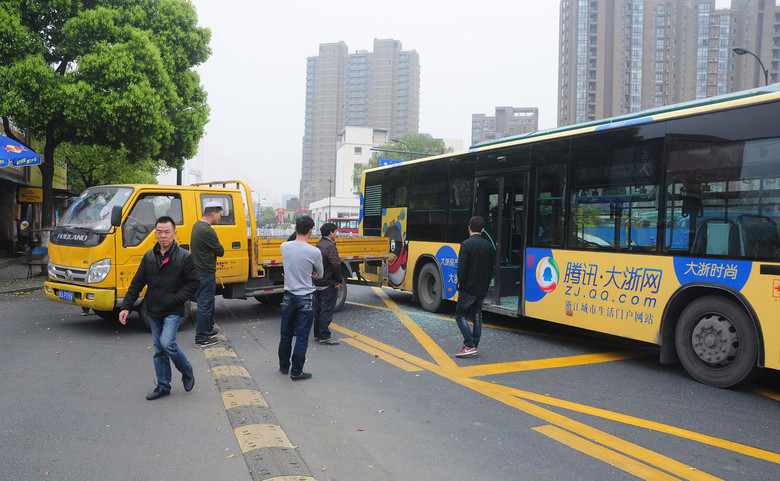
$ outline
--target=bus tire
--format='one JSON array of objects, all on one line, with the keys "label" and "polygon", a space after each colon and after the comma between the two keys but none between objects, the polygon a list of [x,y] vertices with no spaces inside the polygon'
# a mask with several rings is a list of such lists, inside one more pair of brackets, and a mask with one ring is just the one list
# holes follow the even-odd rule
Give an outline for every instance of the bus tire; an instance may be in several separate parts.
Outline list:
[{"label": "bus tire", "polygon": [[434,263],[428,263],[423,266],[418,275],[415,287],[416,296],[418,299],[422,308],[426,311],[431,312],[438,312],[442,303],[442,291],[443,285],[440,272]]},{"label": "bus tire", "polygon": [[[184,316],[181,317],[178,328],[178,332],[182,330],[183,326],[189,322],[194,325],[195,321],[195,317],[197,314],[197,308],[192,310],[192,301],[188,301],[184,303],[185,311]],[[151,319],[148,314],[146,308],[146,301],[145,298],[137,309],[138,314],[142,324],[151,331]]]},{"label": "bus tire", "polygon": [[119,309],[115,309],[107,311],[99,311],[93,309],[94,313],[104,320],[110,321],[114,321],[118,320]]},{"label": "bus tire", "polygon": [[758,353],[757,333],[746,311],[734,302],[719,296],[705,296],[692,301],[682,312],[676,326],[675,339],[676,351],[683,366],[694,379],[710,386],[722,388],[732,387],[747,382],[755,371]]}]

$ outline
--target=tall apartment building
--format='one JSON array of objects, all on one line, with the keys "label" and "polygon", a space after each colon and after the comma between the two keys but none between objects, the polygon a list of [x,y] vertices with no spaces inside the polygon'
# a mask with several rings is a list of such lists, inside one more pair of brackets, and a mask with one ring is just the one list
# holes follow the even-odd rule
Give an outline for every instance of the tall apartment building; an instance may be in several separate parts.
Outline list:
[{"label": "tall apartment building", "polygon": [[303,206],[329,195],[329,184],[336,178],[336,154],[338,135],[346,126],[363,127],[388,130],[388,138],[400,138],[407,134],[416,134],[419,128],[420,72],[419,56],[415,50],[403,51],[401,41],[389,39],[375,39],[373,53],[363,50],[349,53],[347,45],[343,42],[320,44],[318,56],[307,58],[306,104],[300,188],[300,198]]},{"label": "tall apartment building", "polygon": [[472,114],[471,141],[472,145],[480,142],[532,132],[538,130],[539,113],[538,108],[525,108],[506,106],[500,106],[495,108],[495,116],[487,116],[484,114]]},{"label": "tall apartment building", "polygon": [[736,46],[745,48],[760,58],[769,72],[769,83],[777,82],[780,58],[780,9],[774,0],[732,0],[730,8],[717,9],[715,0],[561,0],[559,60],[558,125],[563,126],[726,93],[764,85],[764,73],[756,59],[750,55],[737,55],[732,51]]}]

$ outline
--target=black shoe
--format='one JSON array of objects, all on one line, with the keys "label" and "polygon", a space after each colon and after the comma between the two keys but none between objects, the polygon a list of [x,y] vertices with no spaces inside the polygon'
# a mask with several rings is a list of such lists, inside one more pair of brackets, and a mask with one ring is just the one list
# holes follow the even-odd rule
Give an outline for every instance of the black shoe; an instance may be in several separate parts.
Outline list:
[{"label": "black shoe", "polygon": [[213,337],[207,337],[202,340],[198,341],[195,342],[195,347],[198,348],[203,348],[214,345],[217,343],[217,339]]},{"label": "black shoe", "polygon": [[312,377],[312,373],[302,372],[300,374],[296,375],[291,375],[290,377],[292,381],[303,380],[308,379]]},{"label": "black shoe", "polygon": [[156,387],[151,393],[147,394],[146,399],[149,400],[155,400],[161,397],[166,396],[170,394],[170,391],[165,391],[158,387]]},{"label": "black shoe", "polygon": [[194,374],[192,370],[189,370],[191,371],[182,374],[182,380],[184,388],[186,392],[190,392],[193,389],[194,385]]},{"label": "black shoe", "polygon": [[328,345],[336,345],[340,344],[340,341],[330,338],[328,339],[320,339],[318,342],[318,343]]},{"label": "black shoe", "polygon": [[280,368],[279,370],[282,374],[286,374],[285,375],[289,373],[289,369],[284,369]]},{"label": "black shoe", "polygon": [[207,336],[212,337],[217,335],[221,331],[215,326],[213,326],[211,331],[207,334]]}]

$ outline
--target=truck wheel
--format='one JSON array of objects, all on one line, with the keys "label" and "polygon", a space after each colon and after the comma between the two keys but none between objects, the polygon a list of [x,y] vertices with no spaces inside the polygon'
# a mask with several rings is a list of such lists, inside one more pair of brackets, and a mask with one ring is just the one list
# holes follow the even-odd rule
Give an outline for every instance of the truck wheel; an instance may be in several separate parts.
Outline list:
[{"label": "truck wheel", "polygon": [[[185,312],[179,323],[178,330],[181,331],[184,325],[188,323],[194,324],[197,309],[192,310],[191,301],[187,301],[185,304]],[[146,309],[146,301],[145,298],[137,310],[139,317],[142,323],[147,329],[151,330],[151,320]]]},{"label": "truck wheel", "polygon": [[442,287],[443,285],[440,273],[435,264],[428,263],[423,266],[419,273],[415,287],[416,294],[421,306],[425,311],[432,312],[437,312],[441,306],[442,300]]},{"label": "truck wheel", "polygon": [[346,282],[342,282],[339,287],[337,291],[337,297],[336,302],[334,308],[334,312],[341,310],[345,303],[347,296],[347,286]]},{"label": "truck wheel", "polygon": [[276,293],[274,294],[264,295],[260,295],[254,296],[257,301],[267,305],[277,305],[282,303],[284,293]]},{"label": "truck wheel", "polygon": [[108,321],[114,321],[118,320],[119,309],[117,309],[106,311],[99,311],[93,309],[93,312],[101,318]]},{"label": "truck wheel", "polygon": [[682,311],[676,327],[675,338],[675,346],[682,365],[693,378],[707,385],[723,388],[736,386],[749,380],[755,369],[758,354],[757,337],[754,327],[745,310],[731,301],[719,296],[706,296],[693,301]]}]

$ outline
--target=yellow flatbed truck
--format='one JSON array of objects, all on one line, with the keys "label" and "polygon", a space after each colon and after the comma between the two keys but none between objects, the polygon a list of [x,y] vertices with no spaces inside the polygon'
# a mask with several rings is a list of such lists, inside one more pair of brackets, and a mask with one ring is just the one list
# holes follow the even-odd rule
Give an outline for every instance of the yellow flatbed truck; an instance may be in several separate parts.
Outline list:
[{"label": "yellow flatbed truck", "polygon": [[[52,233],[48,250],[50,261],[48,267],[49,280],[45,284],[45,293],[49,300],[90,308],[105,319],[114,319],[144,253],[155,245],[156,239],[153,234],[156,219],[164,214],[175,220],[178,246],[189,250],[192,227],[202,216],[203,207],[209,202],[219,202],[223,209],[222,220],[213,227],[225,249],[225,255],[217,261],[217,294],[229,299],[244,299],[253,297],[262,302],[280,303],[283,292],[283,268],[280,246],[287,238],[258,236],[250,188],[239,179],[182,186],[158,185],[115,185],[91,187],[85,190],[64,214]],[[347,237],[335,240],[342,262],[343,275],[352,282],[366,282],[362,274],[366,268],[373,272],[381,268],[382,263],[389,255],[389,239],[381,237]],[[135,305],[143,324],[150,325],[142,296]],[[337,309],[345,302],[347,290],[345,282],[339,293]],[[185,307],[188,318],[193,310],[188,302]]]}]

